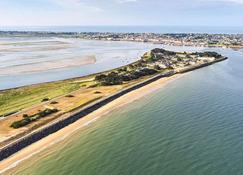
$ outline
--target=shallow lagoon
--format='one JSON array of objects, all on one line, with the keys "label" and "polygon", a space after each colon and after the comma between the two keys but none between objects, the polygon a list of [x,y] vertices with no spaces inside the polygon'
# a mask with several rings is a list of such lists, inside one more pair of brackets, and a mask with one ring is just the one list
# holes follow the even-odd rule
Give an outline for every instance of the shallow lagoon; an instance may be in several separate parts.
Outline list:
[{"label": "shallow lagoon", "polygon": [[0,38],[0,89],[4,89],[39,83],[54,81],[83,76],[104,71],[122,66],[138,60],[145,52],[157,47],[161,47],[161,45],[154,45],[150,43],[121,42],[107,41],[93,41],[77,39],[53,38],[16,37],[14,38]]}]

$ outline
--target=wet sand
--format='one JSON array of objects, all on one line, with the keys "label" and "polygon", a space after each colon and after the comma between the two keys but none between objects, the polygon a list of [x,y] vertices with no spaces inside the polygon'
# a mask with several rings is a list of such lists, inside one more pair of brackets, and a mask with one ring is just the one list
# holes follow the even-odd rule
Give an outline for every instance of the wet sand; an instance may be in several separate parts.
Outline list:
[{"label": "wet sand", "polygon": [[69,68],[74,67],[78,67],[83,65],[94,64],[96,61],[96,57],[93,55],[89,55],[91,56],[87,56],[75,58],[62,59],[58,60],[48,61],[32,63],[19,65],[17,66],[13,66],[10,70],[10,67],[4,68],[0,68],[0,76],[3,75],[15,75],[27,73],[31,73],[45,71],[57,69]]}]

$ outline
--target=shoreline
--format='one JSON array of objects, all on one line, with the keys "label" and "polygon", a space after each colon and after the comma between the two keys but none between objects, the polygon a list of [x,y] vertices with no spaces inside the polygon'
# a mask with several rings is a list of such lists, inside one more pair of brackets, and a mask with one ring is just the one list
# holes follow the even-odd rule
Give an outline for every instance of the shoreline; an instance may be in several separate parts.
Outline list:
[{"label": "shoreline", "polygon": [[180,69],[171,71],[166,73],[161,73],[153,76],[145,80],[134,85],[130,86],[115,93],[109,96],[91,104],[86,106],[83,108],[79,108],[71,113],[67,114],[69,115],[64,115],[57,121],[44,126],[39,129],[29,133],[24,136],[21,137],[4,146],[0,149],[0,161],[5,159],[9,157],[24,148],[32,144],[49,135],[54,133],[63,128],[75,122],[80,119],[97,110],[119,98],[129,93],[140,89],[161,79],[166,79],[164,78],[172,77],[177,74],[180,74],[198,69],[204,67],[208,66],[213,64],[227,59],[227,57],[223,57],[219,59],[208,63],[206,63],[192,66],[186,67],[181,70]]},{"label": "shoreline", "polygon": [[[105,73],[109,71],[115,70],[119,68],[121,68],[133,63],[135,63],[139,60],[137,60],[133,62],[128,64],[125,64],[121,66],[107,70],[102,71],[95,73],[93,73],[86,75],[79,77],[81,76],[75,76],[71,78],[66,78],[58,80],[48,81],[44,82],[36,83],[25,85],[21,85],[19,86],[6,88],[0,89],[0,93],[3,92],[10,90],[14,90],[23,88],[31,86],[36,86],[44,84],[54,83],[57,82],[61,82],[69,80],[74,80],[79,78],[83,78],[93,76],[98,74]],[[167,44],[158,42],[150,41],[146,41],[128,40],[116,40],[98,39],[93,39],[81,38],[77,38],[86,41],[104,41],[111,42],[109,41],[118,42],[123,42],[140,43],[149,43],[154,45],[159,44],[160,44],[163,46],[180,46],[185,47],[183,46],[189,47],[193,47],[210,48],[225,48],[221,46],[208,46],[190,45],[185,45]],[[236,48],[228,47],[226,48],[229,49],[234,49]],[[93,64],[98,60],[95,60],[95,62],[90,64]],[[241,48],[237,48],[240,49],[242,49],[243,47],[243,45]],[[83,64],[86,65],[88,64]]]},{"label": "shoreline", "polygon": [[[211,62],[188,67],[187,67],[182,71],[178,70],[169,72],[164,74],[158,74],[152,77],[134,85],[124,89],[101,100],[85,107],[77,110],[67,116],[63,116],[59,121],[51,123],[38,130],[27,135],[13,142],[2,148],[1,148],[0,152],[1,160],[0,165],[0,169],[7,169],[3,167],[10,167],[19,162],[21,157],[27,158],[32,155],[34,151],[32,147],[37,147],[36,150],[39,150],[45,147],[46,144],[50,143],[51,140],[55,140],[59,137],[65,135],[66,133],[70,133],[68,129],[75,127],[73,126],[87,125],[107,113],[115,109],[128,103],[132,102],[137,99],[160,88],[167,82],[174,79],[176,77],[184,75],[184,73],[197,69],[208,66],[213,64],[227,59],[227,57],[223,57],[219,59]],[[37,143],[42,143],[46,143],[41,146]],[[62,135],[58,135],[58,133],[63,133]],[[49,142],[44,142],[49,140],[50,138]],[[4,171],[0,171],[0,175],[1,173]]]},{"label": "shoreline", "polygon": [[46,137],[51,134],[52,134],[77,121],[85,117],[89,114],[97,110],[115,100],[129,93],[130,92],[135,91],[160,79],[161,79],[173,76],[174,75],[178,73],[174,71],[169,71],[171,72],[164,73],[160,73],[153,76],[137,83],[120,90],[110,95],[83,107],[78,108],[72,112],[66,113],[60,116],[59,119],[52,122],[48,124],[44,125],[37,129],[19,136],[15,137],[11,142],[4,144],[3,145],[0,149],[0,161],[1,161],[7,158],[28,146]]},{"label": "shoreline", "polygon": [[0,170],[1,168],[0,174],[5,173],[13,168],[17,166],[24,161],[38,154],[48,148],[58,143],[67,138],[82,128],[91,124],[100,118],[113,111],[118,108],[122,107],[147,95],[156,91],[163,87],[169,83],[181,77],[186,74],[175,74],[175,75],[168,77],[161,78],[153,82],[133,91],[129,92],[114,100],[105,105],[75,122],[40,140],[26,147],[9,157],[0,162]]},{"label": "shoreline", "polygon": [[130,64],[136,63],[138,60],[131,63],[127,64],[126,64],[122,66],[115,68],[99,72],[86,75],[82,76],[78,76],[70,78],[66,78],[61,80],[56,80],[45,82],[40,83],[36,83],[28,85],[26,85],[15,87],[3,89],[0,89],[0,93],[3,92],[11,90],[15,90],[23,88],[27,88],[28,87],[41,85],[54,83],[63,82],[71,80],[77,80],[81,78],[87,78],[103,73],[108,73],[106,72],[117,70],[117,69],[125,67],[129,65]]}]

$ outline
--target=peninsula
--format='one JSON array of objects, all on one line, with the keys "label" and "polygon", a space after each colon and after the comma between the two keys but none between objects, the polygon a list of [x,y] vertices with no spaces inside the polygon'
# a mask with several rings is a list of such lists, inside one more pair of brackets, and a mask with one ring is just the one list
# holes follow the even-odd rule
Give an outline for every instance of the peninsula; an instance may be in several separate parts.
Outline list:
[{"label": "peninsula", "polygon": [[2,160],[6,158],[27,146],[72,123],[123,95],[147,85],[162,78],[169,77],[206,66],[227,59],[227,58],[215,52],[174,52],[156,48],[144,54],[141,59],[133,63],[116,69],[101,73],[84,77],[48,83],[33,85],[14,89],[6,90],[0,92],[0,125],[1,129],[0,134],[0,159]]}]

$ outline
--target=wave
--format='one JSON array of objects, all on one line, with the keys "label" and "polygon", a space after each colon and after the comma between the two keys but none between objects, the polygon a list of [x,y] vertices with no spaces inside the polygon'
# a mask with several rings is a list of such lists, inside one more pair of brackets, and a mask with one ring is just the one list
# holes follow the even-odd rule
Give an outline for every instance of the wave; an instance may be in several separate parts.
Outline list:
[{"label": "wave", "polygon": [[64,135],[58,139],[55,140],[51,142],[47,145],[42,147],[43,148],[38,149],[38,151],[35,151],[21,159],[20,159],[17,161],[16,161],[7,167],[2,170],[0,170],[0,174],[2,174],[16,167],[22,162],[29,159],[34,156],[56,144],[57,144],[64,140],[68,137],[72,135],[79,130],[84,127],[88,126],[97,121],[100,117],[96,117],[91,120],[78,127],[75,128],[75,129]]}]

